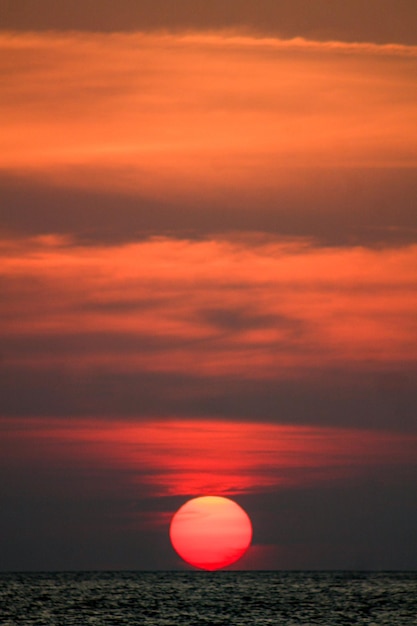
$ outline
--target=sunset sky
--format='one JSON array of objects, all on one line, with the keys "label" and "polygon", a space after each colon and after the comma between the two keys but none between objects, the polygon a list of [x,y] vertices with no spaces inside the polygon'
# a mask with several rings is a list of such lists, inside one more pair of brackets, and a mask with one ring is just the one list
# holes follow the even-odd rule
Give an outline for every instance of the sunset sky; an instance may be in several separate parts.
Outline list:
[{"label": "sunset sky", "polygon": [[253,545],[234,569],[417,569],[417,13],[415,0],[215,0],[0,0],[0,570],[136,569],[187,569],[170,545],[168,531],[173,513],[190,498],[205,495],[230,496],[246,510],[253,523]]}]

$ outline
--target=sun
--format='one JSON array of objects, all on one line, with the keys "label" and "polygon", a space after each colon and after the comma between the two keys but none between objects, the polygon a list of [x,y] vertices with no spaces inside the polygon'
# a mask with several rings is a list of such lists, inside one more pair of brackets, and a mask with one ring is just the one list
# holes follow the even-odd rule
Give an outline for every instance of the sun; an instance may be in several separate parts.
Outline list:
[{"label": "sun", "polygon": [[202,569],[212,571],[231,565],[243,556],[250,546],[252,538],[252,526],[249,516],[237,503],[228,498],[216,496],[203,496],[188,500],[173,516],[170,527],[170,539],[175,550],[184,561],[193,566]]}]

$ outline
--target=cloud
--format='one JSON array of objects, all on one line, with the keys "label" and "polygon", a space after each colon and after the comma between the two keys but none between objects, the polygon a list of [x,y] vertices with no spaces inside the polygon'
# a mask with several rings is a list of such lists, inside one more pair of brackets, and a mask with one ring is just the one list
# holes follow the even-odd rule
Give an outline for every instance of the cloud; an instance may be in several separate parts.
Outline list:
[{"label": "cloud", "polygon": [[[7,246],[1,273],[10,297],[3,305],[4,359],[32,349],[38,365],[55,355],[58,360],[64,349],[67,366],[81,367],[84,354],[90,364],[101,361],[97,348],[111,356],[113,365],[153,370],[189,371],[197,353],[201,355],[196,371],[245,374],[247,362],[256,363],[260,376],[311,366],[312,362],[326,366],[347,363],[364,364],[368,362],[405,363],[414,359],[414,320],[415,246],[397,249],[368,250],[361,248],[315,248],[302,241],[271,241],[255,244],[217,239],[201,241],[156,238],[141,243],[109,247],[70,246],[28,239],[24,253],[18,244],[14,252]],[[90,345],[92,362],[86,357]],[[126,306],[128,293],[132,304]]]},{"label": "cloud", "polygon": [[174,189],[203,178],[224,186],[232,174],[234,184],[243,184],[250,172],[249,182],[265,182],[260,173],[288,164],[391,165],[416,162],[411,121],[415,114],[415,80],[416,48],[408,47],[270,40],[220,35],[145,35],[141,33],[126,35],[2,35],[2,68],[6,75],[1,112],[8,125],[3,137],[1,167],[8,168],[43,170],[50,167],[58,178],[70,176],[82,184],[82,172],[65,172],[65,166],[133,166],[137,176],[115,177],[100,184],[156,192],[155,185],[174,185]]},{"label": "cloud", "polygon": [[415,289],[416,248],[319,248],[303,240],[217,239],[199,241],[162,238],[115,246],[84,246],[57,238],[4,241],[1,277],[3,287],[1,353],[3,407],[6,414],[111,415],[176,415],[278,420],[288,423],[351,423],[409,429],[415,400],[412,390],[416,364]]},{"label": "cloud", "polygon": [[219,33],[171,34],[1,34],[1,68],[4,75],[0,111],[5,124],[0,153],[3,230],[28,234],[68,233],[85,240],[102,241],[144,238],[151,233],[201,237],[210,232],[256,231],[311,237],[327,243],[403,241],[415,240],[416,227],[413,200],[416,191],[415,80],[417,58],[415,47],[268,39]]},{"label": "cloud", "polygon": [[0,0],[0,10],[3,28],[32,30],[36,29],[47,30],[123,31],[165,29],[181,30],[237,28],[288,38],[299,36],[320,40],[337,39],[354,42],[361,41],[416,43],[414,24],[415,17],[413,0],[368,0],[365,6],[361,0],[351,0],[348,4],[342,0],[315,0],[313,5],[310,0],[294,0],[290,3],[271,0],[258,0],[255,6],[252,0],[235,0],[232,4],[217,0],[208,3],[204,0],[179,0],[173,5],[163,0],[120,0],[116,7],[111,0],[89,0],[81,4],[77,3],[68,4],[52,0],[25,0],[24,4],[13,3],[8,0]]},{"label": "cloud", "polygon": [[[18,236],[51,234],[65,236],[93,245],[142,240],[154,236],[162,236],[200,239],[221,234],[254,238],[258,236],[306,237],[324,245],[401,245],[416,241],[417,227],[415,217],[414,198],[417,193],[417,176],[414,168],[389,169],[385,168],[359,169],[290,168],[281,170],[284,180],[277,190],[266,186],[251,190],[238,188],[233,191],[201,190],[201,195],[188,194],[157,199],[138,193],[92,189],[76,189],[68,183],[59,185],[46,181],[35,181],[23,176],[0,176],[0,186],[3,200],[2,217],[3,229]],[[101,172],[102,179],[111,178],[114,172],[106,170]]]},{"label": "cloud", "polygon": [[[415,436],[396,433],[322,427],[289,426],[261,423],[254,424],[215,420],[146,420],[140,423],[126,421],[106,422],[100,419],[32,419],[22,420],[3,420],[4,444],[7,449],[2,457],[5,465],[23,455],[26,468],[39,463],[39,457],[44,459],[40,467],[53,465],[59,473],[72,465],[85,475],[94,477],[97,472],[108,474],[112,470],[115,474],[109,485],[100,487],[107,494],[117,491],[117,483],[124,483],[123,490],[130,492],[133,485],[138,485],[143,498],[149,492],[154,497],[184,497],[199,493],[225,495],[269,492],[279,487],[309,487],[323,482],[329,484],[354,478],[382,467],[413,467],[415,463]],[[49,491],[58,489],[54,481],[49,481],[46,486]],[[66,489],[71,495],[71,484]]]}]

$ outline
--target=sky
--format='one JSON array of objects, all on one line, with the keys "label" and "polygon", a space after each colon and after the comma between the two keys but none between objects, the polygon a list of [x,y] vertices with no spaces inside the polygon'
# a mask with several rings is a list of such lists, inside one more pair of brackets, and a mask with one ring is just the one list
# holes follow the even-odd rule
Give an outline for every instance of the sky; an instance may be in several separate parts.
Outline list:
[{"label": "sky", "polygon": [[233,569],[417,569],[417,419],[417,213],[417,31],[414,0],[232,0],[140,0],[75,0],[0,0],[0,420],[0,570],[187,570],[169,543],[169,524],[175,511],[193,496],[212,495],[231,497],[246,510],[253,524],[253,545]]}]

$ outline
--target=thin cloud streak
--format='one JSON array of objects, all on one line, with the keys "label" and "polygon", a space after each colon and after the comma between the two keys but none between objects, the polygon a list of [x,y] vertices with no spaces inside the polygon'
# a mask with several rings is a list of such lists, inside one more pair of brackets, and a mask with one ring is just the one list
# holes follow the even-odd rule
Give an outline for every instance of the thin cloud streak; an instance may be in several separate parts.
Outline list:
[{"label": "thin cloud streak", "polygon": [[8,0],[0,0],[0,10],[3,27],[11,30],[18,29],[47,31],[62,30],[66,32],[78,30],[100,32],[173,30],[179,32],[201,29],[242,29],[246,32],[290,38],[299,35],[312,39],[326,40],[333,39],[354,42],[393,42],[416,43],[416,34],[414,26],[415,8],[412,0],[367,0],[366,5],[360,0],[314,0],[294,0],[290,3],[273,0],[258,0],[255,5],[252,0],[235,0],[231,3],[226,3],[222,0],[176,0],[175,5],[163,0],[119,0],[117,6],[110,0],[91,0],[85,3],[60,4],[52,0],[25,0],[23,8],[18,8]]},{"label": "thin cloud streak", "polygon": [[67,465],[79,466],[84,473],[114,472],[111,490],[118,481],[121,491],[131,493],[135,485],[143,493],[150,492],[155,498],[182,497],[205,493],[216,495],[249,494],[301,486],[310,488],[321,483],[333,484],[366,475],[380,467],[402,468],[415,466],[416,436],[361,430],[318,427],[287,426],[267,424],[242,424],[218,420],[190,421],[154,419],[137,424],[131,421],[105,422],[88,418],[73,420],[33,419],[2,421],[4,454],[3,465],[23,455],[27,466],[37,466],[39,454],[50,465],[62,469]]}]

